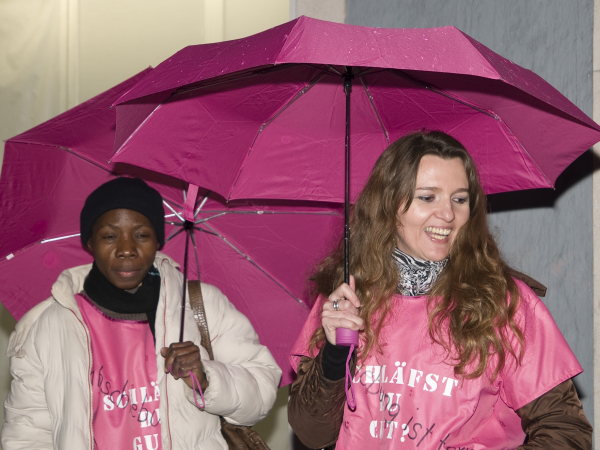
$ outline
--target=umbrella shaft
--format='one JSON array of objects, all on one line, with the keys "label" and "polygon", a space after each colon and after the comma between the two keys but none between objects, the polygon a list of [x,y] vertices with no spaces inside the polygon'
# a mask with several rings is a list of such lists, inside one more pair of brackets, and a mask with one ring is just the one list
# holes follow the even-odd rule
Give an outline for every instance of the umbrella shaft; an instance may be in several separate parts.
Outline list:
[{"label": "umbrella shaft", "polygon": [[180,330],[179,343],[183,342],[184,328],[186,299],[187,283],[188,261],[188,251],[189,247],[190,235],[193,229],[189,225],[190,223],[193,227],[193,223],[186,221],[184,226],[186,235],[186,239],[184,257],[183,280],[182,298],[181,305],[181,317]]},{"label": "umbrella shaft", "polygon": [[344,212],[345,216],[344,243],[344,279],[345,283],[349,284],[349,248],[350,230],[349,226],[350,206],[350,122],[350,96],[352,88],[352,67],[347,67],[344,77],[344,89],[346,100],[345,149],[345,195]]}]

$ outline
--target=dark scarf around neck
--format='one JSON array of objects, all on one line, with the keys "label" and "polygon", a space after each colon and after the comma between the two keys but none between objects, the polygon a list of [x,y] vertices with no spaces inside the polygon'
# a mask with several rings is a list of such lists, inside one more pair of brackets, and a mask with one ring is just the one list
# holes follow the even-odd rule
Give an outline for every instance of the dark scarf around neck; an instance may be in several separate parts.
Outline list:
[{"label": "dark scarf around neck", "polygon": [[84,291],[88,297],[100,306],[116,313],[129,314],[133,314],[146,313],[151,331],[154,338],[155,332],[155,320],[160,291],[161,281],[160,275],[157,269],[153,266],[146,275],[138,289],[133,293],[127,291],[116,287],[102,274],[94,262],[90,271],[84,282]]}]

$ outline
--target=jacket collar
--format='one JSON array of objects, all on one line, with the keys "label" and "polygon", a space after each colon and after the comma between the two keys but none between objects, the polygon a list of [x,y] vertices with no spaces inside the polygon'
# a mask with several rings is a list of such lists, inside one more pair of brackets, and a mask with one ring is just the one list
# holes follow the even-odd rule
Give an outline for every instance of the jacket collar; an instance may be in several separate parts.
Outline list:
[{"label": "jacket collar", "polygon": [[[91,270],[92,264],[87,264],[68,269],[62,272],[52,287],[52,297],[62,306],[72,310],[79,314],[77,304],[75,299],[75,295],[82,292],[85,279],[87,275]],[[157,252],[155,258],[154,264],[163,278],[165,275],[164,271],[165,269],[164,264],[167,264],[175,268],[179,268],[179,264],[175,262],[172,258],[161,252]]]},{"label": "jacket collar", "polygon": [[[54,302],[58,303],[62,306],[71,310],[81,319],[81,315],[75,299],[75,295],[83,290],[83,284],[87,275],[91,269],[91,264],[87,264],[68,269],[62,272],[52,287],[52,297],[49,298],[39,303],[26,313],[16,324],[15,331],[11,334],[7,350],[7,356],[11,357],[19,354],[27,336],[31,328],[40,315]],[[157,268],[163,279],[166,278],[168,273],[174,269],[176,270],[180,265],[168,256],[160,252],[157,252],[154,264]]]}]

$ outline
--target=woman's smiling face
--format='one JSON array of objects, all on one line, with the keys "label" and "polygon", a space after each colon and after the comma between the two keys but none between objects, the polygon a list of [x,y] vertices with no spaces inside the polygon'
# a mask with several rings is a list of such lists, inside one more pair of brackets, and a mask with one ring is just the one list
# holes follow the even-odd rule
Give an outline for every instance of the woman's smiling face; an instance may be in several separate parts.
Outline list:
[{"label": "woman's smiling face", "polygon": [[408,210],[403,214],[404,204],[400,207],[398,213],[397,242],[398,248],[408,255],[421,259],[431,261],[441,261],[448,256],[452,244],[462,226],[468,221],[470,213],[467,176],[462,160],[458,158],[446,159],[431,155],[426,155],[421,159],[417,175],[414,198]]}]

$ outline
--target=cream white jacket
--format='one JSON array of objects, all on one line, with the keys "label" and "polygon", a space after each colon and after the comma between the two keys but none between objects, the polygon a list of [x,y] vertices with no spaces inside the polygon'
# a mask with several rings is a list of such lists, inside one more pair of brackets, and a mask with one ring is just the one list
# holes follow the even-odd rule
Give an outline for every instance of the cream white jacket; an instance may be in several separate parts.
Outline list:
[{"label": "cream white jacket", "polygon": [[[160,411],[163,450],[204,449],[228,449],[221,435],[219,414],[234,424],[251,425],[265,417],[274,403],[281,372],[267,348],[259,344],[258,337],[247,318],[235,308],[215,286],[203,284],[202,291],[215,360],[211,362],[207,353],[200,345],[200,334],[187,301],[184,340],[192,341],[200,347],[203,364],[210,385],[204,394],[206,403],[205,411],[195,405],[192,391],[184,382],[164,373],[164,360],[159,349],[179,340],[182,277],[174,261],[159,252],[154,260],[162,281],[155,327],[158,382],[161,394]],[[49,449],[74,450],[93,449],[91,368],[92,358],[89,334],[73,295],[83,290],[84,280],[92,265],[84,265],[64,271],[52,288],[52,297],[35,306],[17,323],[15,331],[11,334],[7,353],[13,378],[11,389],[5,403],[5,423],[2,429],[1,442],[3,450],[28,449]],[[128,449],[135,448],[131,442],[121,448]]]}]

